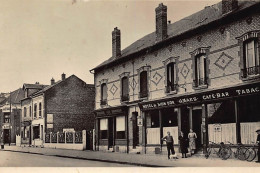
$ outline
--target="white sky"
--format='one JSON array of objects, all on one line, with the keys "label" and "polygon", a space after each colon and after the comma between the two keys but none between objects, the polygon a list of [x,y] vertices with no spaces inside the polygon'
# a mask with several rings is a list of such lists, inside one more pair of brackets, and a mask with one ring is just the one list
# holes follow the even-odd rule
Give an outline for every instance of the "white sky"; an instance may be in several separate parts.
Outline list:
[{"label": "white sky", "polygon": [[22,87],[23,83],[34,83],[37,81],[43,84],[50,84],[50,79],[53,77],[56,81],[60,79],[63,72],[68,76],[74,74],[88,83],[94,83],[93,75],[88,71],[101,63],[112,55],[112,37],[111,33],[114,27],[118,27],[121,31],[121,48],[124,48],[145,35],[155,31],[155,8],[162,2],[168,6],[168,20],[174,22],[202,9],[206,6],[214,4],[221,0],[190,1],[104,1],[78,0],[75,3],[71,3],[75,0],[0,0],[0,80],[0,92],[8,92],[16,89]]}]

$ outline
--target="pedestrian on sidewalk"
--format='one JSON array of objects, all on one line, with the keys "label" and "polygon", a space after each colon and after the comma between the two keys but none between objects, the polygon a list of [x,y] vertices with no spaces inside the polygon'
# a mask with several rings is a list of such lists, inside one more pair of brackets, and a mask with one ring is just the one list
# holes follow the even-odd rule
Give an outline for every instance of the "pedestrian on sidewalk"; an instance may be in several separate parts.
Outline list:
[{"label": "pedestrian on sidewalk", "polygon": [[[175,155],[174,146],[173,147],[174,141],[172,135],[171,137],[169,130],[167,133],[167,136],[163,137],[162,140],[165,141],[166,141],[168,154],[168,159],[170,159],[170,153],[172,153],[172,155]],[[177,156],[176,159],[178,159]]]},{"label": "pedestrian on sidewalk", "polygon": [[189,146],[191,155],[195,153],[196,147],[196,140],[197,136],[195,132],[194,133],[192,129],[190,129],[190,133],[188,134],[189,142]]},{"label": "pedestrian on sidewalk", "polygon": [[255,162],[260,163],[260,129],[259,129],[257,130],[256,131],[257,135],[257,139],[256,142],[258,145],[258,153],[257,151],[258,160]]},{"label": "pedestrian on sidewalk", "polygon": [[178,138],[180,142],[180,147],[182,155],[182,158],[187,158],[186,153],[188,153],[188,149],[186,148],[188,148],[188,144],[186,143],[188,143],[188,139],[185,138],[183,133],[181,130],[180,134],[179,138]]}]

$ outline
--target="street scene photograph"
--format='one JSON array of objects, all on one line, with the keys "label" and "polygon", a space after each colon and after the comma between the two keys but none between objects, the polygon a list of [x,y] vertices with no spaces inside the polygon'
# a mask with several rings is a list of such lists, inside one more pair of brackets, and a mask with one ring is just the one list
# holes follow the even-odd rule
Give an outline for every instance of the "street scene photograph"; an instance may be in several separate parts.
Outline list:
[{"label": "street scene photograph", "polygon": [[26,172],[49,172],[46,168],[62,168],[68,168],[62,172],[114,172],[113,168],[127,169],[126,171],[148,172],[156,170],[150,168],[171,168],[181,172],[186,168],[199,168],[200,172],[207,168],[218,168],[212,171],[234,172],[230,168],[241,171],[255,172],[260,166],[260,0],[154,0],[150,1],[118,0],[0,0],[0,79],[0,172],[10,172],[12,168],[20,168]]}]

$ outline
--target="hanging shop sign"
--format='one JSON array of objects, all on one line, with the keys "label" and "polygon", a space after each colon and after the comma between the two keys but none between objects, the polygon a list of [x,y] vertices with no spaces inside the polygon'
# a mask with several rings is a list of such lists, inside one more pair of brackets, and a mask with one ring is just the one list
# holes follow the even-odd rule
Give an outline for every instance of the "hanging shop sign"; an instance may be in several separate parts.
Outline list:
[{"label": "hanging shop sign", "polygon": [[234,87],[216,90],[203,92],[204,93],[197,93],[184,96],[170,98],[161,100],[148,102],[144,103],[139,103],[139,106],[141,110],[146,111],[144,110],[149,110],[161,108],[166,107],[172,107],[185,104],[190,104],[208,102],[216,101],[217,100],[230,98],[249,95],[258,94],[260,93],[260,83],[254,83],[256,84],[252,84]]},{"label": "hanging shop sign", "polygon": [[138,116],[137,121],[137,125],[139,126],[143,126],[143,118],[140,116]]}]

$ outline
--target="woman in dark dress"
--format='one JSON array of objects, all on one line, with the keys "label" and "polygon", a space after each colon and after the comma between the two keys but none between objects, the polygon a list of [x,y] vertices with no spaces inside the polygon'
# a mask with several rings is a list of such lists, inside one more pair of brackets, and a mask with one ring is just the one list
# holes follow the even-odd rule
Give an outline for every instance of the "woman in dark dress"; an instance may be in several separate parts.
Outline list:
[{"label": "woman in dark dress", "polygon": [[185,158],[183,157],[187,158],[186,153],[188,153],[188,148],[187,150],[188,145],[187,147],[187,141],[189,140],[185,139],[183,132],[180,132],[180,135],[178,139],[179,139],[180,143],[180,147],[182,155],[182,158]]}]

